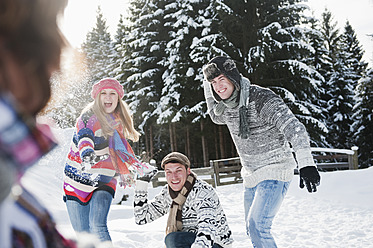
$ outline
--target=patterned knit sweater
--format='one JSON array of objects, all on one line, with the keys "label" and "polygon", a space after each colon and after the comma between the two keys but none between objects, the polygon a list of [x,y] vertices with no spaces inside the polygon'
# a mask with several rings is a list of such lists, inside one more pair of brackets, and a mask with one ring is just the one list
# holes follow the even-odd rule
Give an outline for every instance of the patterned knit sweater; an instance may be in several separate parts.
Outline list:
[{"label": "patterned knit sweater", "polygon": [[110,157],[105,160],[101,161],[96,164],[88,171],[82,171],[82,157],[94,152],[98,157],[109,153],[109,144],[108,140],[102,136],[102,131],[101,126],[97,118],[92,111],[82,114],[78,119],[76,125],[76,129],[73,135],[70,151],[68,154],[64,171],[64,186],[65,199],[75,200],[84,205],[88,203],[91,198],[93,191],[97,189],[108,191],[114,197],[117,181],[115,177],[116,171]]},{"label": "patterned knit sweater", "polygon": [[[212,247],[213,243],[216,243],[223,247],[231,247],[233,240],[231,235],[231,231],[228,225],[227,220],[219,200],[218,196],[213,188],[204,181],[197,179],[182,208],[182,231],[187,232],[191,232],[196,234],[196,239],[191,248],[208,247]],[[136,223],[140,225],[151,222],[168,213],[172,202],[168,189],[168,185],[165,185],[162,190],[152,201],[148,202],[147,182],[137,181],[136,184],[134,199],[134,213]]]},{"label": "patterned knit sweater", "polygon": [[[222,115],[218,116],[214,114],[213,108],[216,103],[210,92],[205,92],[209,115],[214,123],[227,125],[240,157],[242,168],[241,173],[246,187],[254,187],[260,182],[266,180],[290,181],[294,173],[294,169],[297,165],[301,168],[308,166],[315,166],[310,147],[308,135],[304,126],[294,115],[280,97],[270,90],[256,85],[251,85],[249,95],[249,104],[248,115],[250,135],[247,139],[242,139],[238,136],[239,130],[239,114],[238,107],[234,108],[226,108]],[[295,153],[295,159],[293,155],[292,148]]]}]

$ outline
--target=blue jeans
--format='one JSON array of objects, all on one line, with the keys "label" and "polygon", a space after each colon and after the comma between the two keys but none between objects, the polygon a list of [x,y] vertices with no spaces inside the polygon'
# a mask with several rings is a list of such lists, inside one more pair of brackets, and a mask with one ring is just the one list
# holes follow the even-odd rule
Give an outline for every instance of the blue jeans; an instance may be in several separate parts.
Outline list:
[{"label": "blue jeans", "polygon": [[87,205],[82,205],[78,202],[73,200],[67,200],[66,204],[68,212],[73,229],[78,233],[84,233],[82,232],[90,233],[94,234],[101,242],[107,241],[111,241],[107,226],[107,219],[112,200],[112,195],[108,192],[103,190],[99,190],[94,192],[91,199]]},{"label": "blue jeans", "polygon": [[[187,232],[183,232],[180,231],[176,232],[172,232],[168,234],[165,238],[165,243],[167,248],[190,248],[191,246],[194,242],[196,238],[196,234],[195,233]],[[217,244],[215,244],[211,247],[216,248],[221,248],[221,246]]]},{"label": "blue jeans", "polygon": [[286,182],[274,180],[266,180],[261,182],[253,188],[245,188],[244,195],[244,204],[245,212],[246,230],[247,234],[251,239],[252,243],[255,248],[270,248],[277,247],[273,237],[271,234],[271,228],[273,220],[279,209],[290,185],[290,181]]}]

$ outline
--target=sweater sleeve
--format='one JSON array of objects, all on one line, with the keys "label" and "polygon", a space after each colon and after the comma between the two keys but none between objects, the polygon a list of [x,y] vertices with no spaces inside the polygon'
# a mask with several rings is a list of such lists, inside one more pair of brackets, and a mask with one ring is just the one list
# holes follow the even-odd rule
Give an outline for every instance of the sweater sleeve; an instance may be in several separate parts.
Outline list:
[{"label": "sweater sleeve", "polygon": [[218,210],[219,212],[218,206],[220,206],[218,197],[215,192],[212,191],[210,195],[208,195],[201,199],[199,207],[197,209],[198,227],[195,241],[190,248],[208,248],[212,247],[216,238],[218,222],[223,221],[218,218]]},{"label": "sweater sleeve", "polygon": [[305,127],[295,116],[281,98],[273,92],[269,90],[264,94],[262,105],[260,112],[260,116],[265,120],[276,126],[285,137],[287,141],[291,144],[295,154],[296,159],[299,169],[307,166],[315,166],[315,164],[311,152],[309,137]]},{"label": "sweater sleeve", "polygon": [[204,95],[206,100],[207,108],[209,114],[211,119],[215,124],[219,124],[221,125],[225,124],[224,119],[220,116],[215,115],[214,111],[213,109],[216,104],[211,91],[214,89],[211,89],[210,83],[205,80],[204,83]]},{"label": "sweater sleeve", "polygon": [[92,122],[92,120],[91,119],[85,120],[85,116],[82,117],[81,117],[77,120],[76,129],[76,141],[78,150],[81,157],[82,158],[85,156],[89,155],[94,152],[94,134],[93,125],[88,125],[88,122]]},{"label": "sweater sleeve", "polygon": [[148,190],[147,192],[148,183],[140,180],[139,179],[136,183],[134,198],[134,212],[135,220],[136,224],[141,225],[149,223],[161,217],[167,213],[171,204],[167,200],[167,185],[162,190],[152,201],[148,202]]}]

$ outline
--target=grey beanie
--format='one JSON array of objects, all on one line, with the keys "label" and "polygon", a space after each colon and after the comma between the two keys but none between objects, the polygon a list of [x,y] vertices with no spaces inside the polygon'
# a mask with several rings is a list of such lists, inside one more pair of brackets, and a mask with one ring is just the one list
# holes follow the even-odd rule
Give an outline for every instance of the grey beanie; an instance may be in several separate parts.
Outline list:
[{"label": "grey beanie", "polygon": [[[210,82],[215,78],[222,74],[228,78],[235,86],[237,90],[240,90],[240,83],[242,76],[239,72],[234,61],[231,59],[227,57],[223,56],[217,56],[208,62],[203,68],[203,72],[205,79],[209,82]],[[213,93],[215,98],[219,101],[223,100],[212,90]]]}]

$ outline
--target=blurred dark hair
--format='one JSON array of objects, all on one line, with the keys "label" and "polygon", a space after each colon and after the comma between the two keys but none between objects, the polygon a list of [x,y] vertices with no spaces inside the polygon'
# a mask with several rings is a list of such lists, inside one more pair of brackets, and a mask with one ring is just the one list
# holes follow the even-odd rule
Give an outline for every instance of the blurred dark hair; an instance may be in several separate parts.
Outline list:
[{"label": "blurred dark hair", "polygon": [[[59,28],[57,22],[57,18],[63,11],[67,4],[67,0],[0,0],[0,54],[10,54],[22,71],[27,75],[27,82],[24,83],[24,87],[37,87],[41,92],[39,97],[43,98],[40,102],[40,107],[35,110],[35,113],[45,106],[50,97],[50,90],[49,79],[53,71],[59,68],[61,51],[66,41]],[[14,91],[10,85],[9,75],[7,76],[6,58],[0,58],[0,91]]]}]

